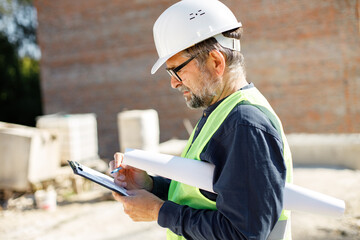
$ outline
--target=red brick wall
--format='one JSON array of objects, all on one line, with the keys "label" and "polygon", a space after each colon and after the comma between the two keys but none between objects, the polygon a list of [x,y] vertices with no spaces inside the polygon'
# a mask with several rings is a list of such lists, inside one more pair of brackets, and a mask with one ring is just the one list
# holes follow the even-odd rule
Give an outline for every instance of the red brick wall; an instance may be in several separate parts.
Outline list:
[{"label": "red brick wall", "polygon": [[[72,1],[68,0],[56,1],[36,0],[35,4],[38,11],[38,37],[42,53],[41,66],[41,74],[45,113],[65,112],[72,113],[83,113],[92,112],[97,113],[100,151],[101,157],[111,157],[113,153],[118,150],[117,113],[126,109],[144,109],[153,108],[158,111],[160,119],[161,141],[175,137],[184,139],[188,136],[182,122],[184,118],[188,118],[195,124],[202,111],[188,110],[180,93],[170,88],[169,78],[165,72],[160,70],[155,76],[150,74],[150,69],[157,58],[152,36],[152,28],[153,24],[162,11],[176,1],[164,0],[141,0],[137,1],[113,0],[82,0]],[[359,1],[336,1],[320,0],[316,1],[228,0],[224,1],[235,13],[244,26],[245,33],[242,42],[242,50],[246,58],[248,80],[255,83],[268,99],[283,121],[286,132],[360,132],[360,50]]]},{"label": "red brick wall", "polygon": [[318,133],[345,132],[360,132],[360,21],[359,17],[360,11],[359,1],[328,0],[312,1],[306,1],[241,1],[248,4],[236,4],[231,0],[229,5],[238,13],[239,19],[244,13],[244,20],[245,32],[243,46],[248,65],[248,79],[255,82],[267,97],[281,118],[287,132],[314,132]]}]

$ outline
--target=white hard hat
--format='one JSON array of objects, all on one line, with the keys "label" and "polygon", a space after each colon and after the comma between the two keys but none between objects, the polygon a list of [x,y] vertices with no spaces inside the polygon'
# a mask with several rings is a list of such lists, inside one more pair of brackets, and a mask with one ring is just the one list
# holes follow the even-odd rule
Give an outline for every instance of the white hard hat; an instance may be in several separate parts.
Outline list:
[{"label": "white hard hat", "polygon": [[219,43],[230,44],[235,47],[228,47],[233,49],[240,50],[239,41],[234,39],[223,37],[221,33],[236,28],[241,27],[240,21],[239,23],[231,10],[222,3],[217,0],[183,0],[170,7],[161,14],[155,23],[153,29],[154,39],[159,58],[152,68],[151,73],[153,74],[170,58],[177,53],[211,37],[215,37]]}]

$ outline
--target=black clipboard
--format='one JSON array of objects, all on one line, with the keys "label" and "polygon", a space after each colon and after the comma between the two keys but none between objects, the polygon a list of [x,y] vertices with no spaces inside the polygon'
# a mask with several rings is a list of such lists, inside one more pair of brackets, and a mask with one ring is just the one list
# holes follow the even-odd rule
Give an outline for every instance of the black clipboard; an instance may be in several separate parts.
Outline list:
[{"label": "black clipboard", "polygon": [[118,186],[114,183],[114,179],[113,178],[95,170],[87,167],[75,161],[72,161],[68,160],[69,166],[73,169],[74,173],[85,178],[90,180],[94,182],[120,194],[124,196],[129,196],[126,191],[126,189]]}]

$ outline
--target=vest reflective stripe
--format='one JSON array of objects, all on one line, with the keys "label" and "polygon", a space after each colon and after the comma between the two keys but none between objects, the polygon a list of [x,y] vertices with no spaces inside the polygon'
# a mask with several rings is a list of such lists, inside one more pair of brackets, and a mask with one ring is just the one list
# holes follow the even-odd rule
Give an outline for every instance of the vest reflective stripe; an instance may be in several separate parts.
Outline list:
[{"label": "vest reflective stripe", "polygon": [[267,239],[268,240],[278,240],[287,239],[285,235],[290,232],[291,234],[291,223],[290,218],[287,220],[279,220],[275,225],[273,229]]},{"label": "vest reflective stripe", "polygon": [[[267,116],[273,125],[281,135],[283,143],[283,154],[287,170],[286,182],[292,183],[292,163],[290,150],[280,121],[268,102],[258,90],[254,87],[249,89],[238,91],[228,97],[211,113],[200,132],[197,138],[193,141],[195,130],[193,131],[181,156],[190,159],[200,160],[200,155],[211,138],[221,125],[228,115],[237,104],[247,104],[255,106]],[[168,199],[176,203],[183,205],[187,205],[196,209],[216,209],[216,202],[209,200],[201,194],[198,188],[184,184],[175,181],[171,181]],[[274,239],[282,239],[291,240],[291,228],[286,226],[290,226],[290,211],[283,210],[278,222],[282,223],[276,224],[270,235]],[[167,239],[185,239],[169,230],[167,232]]]}]

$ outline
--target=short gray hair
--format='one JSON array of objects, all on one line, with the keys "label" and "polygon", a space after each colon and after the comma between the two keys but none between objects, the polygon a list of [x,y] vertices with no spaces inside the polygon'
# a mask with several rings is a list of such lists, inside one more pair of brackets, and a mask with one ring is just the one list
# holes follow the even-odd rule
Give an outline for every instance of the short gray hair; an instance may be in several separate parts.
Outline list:
[{"label": "short gray hair", "polygon": [[[187,57],[191,57],[197,55],[196,59],[199,65],[200,69],[203,69],[209,53],[213,50],[217,50],[223,53],[225,57],[227,70],[229,73],[237,75],[242,73],[245,78],[245,63],[244,58],[241,52],[222,47],[216,40],[216,39],[212,37],[205,40],[185,50],[184,53]],[[240,40],[243,31],[242,28],[238,28],[231,30],[221,33],[226,37],[234,38]]]}]

